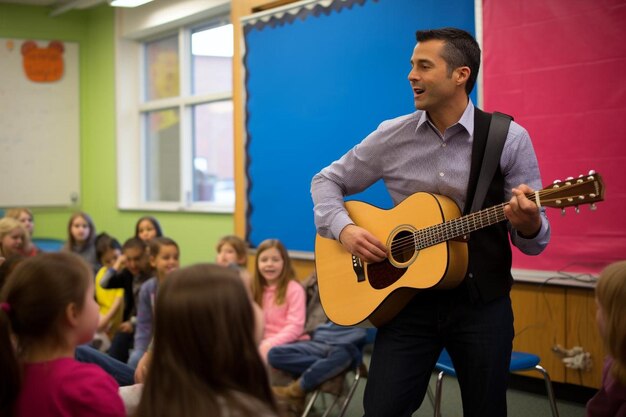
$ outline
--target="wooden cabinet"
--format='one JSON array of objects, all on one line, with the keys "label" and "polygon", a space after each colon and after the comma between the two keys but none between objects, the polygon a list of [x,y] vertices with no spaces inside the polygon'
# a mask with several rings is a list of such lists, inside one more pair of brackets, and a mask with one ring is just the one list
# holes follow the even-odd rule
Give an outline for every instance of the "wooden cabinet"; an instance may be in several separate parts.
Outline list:
[{"label": "wooden cabinet", "polygon": [[[595,298],[593,289],[516,282],[511,293],[515,322],[514,350],[529,352],[541,356],[541,366],[547,369],[553,381],[575,384],[595,388],[600,388],[603,359],[605,354],[595,321]],[[593,364],[590,370],[574,370],[566,368],[559,353],[552,349],[558,345],[567,349],[580,345],[586,352],[590,352]],[[535,377],[539,376],[536,372],[524,374]]]},{"label": "wooden cabinet", "polygon": [[[565,340],[565,293],[562,287],[551,287],[528,284],[515,283],[511,295],[514,314],[514,323],[515,335],[513,345],[514,350],[522,351],[537,354],[541,359],[541,365],[548,370],[552,379],[561,382],[565,382],[565,371],[559,356],[555,355],[552,349],[557,343],[563,344]],[[533,376],[538,376],[537,372],[528,372],[524,375]]]},{"label": "wooden cabinet", "polygon": [[592,361],[592,367],[590,371],[573,370],[566,368],[566,382],[590,387],[599,388],[601,385],[601,375],[605,354],[605,350],[598,329],[596,322],[596,307],[594,290],[589,289],[566,288],[566,311],[567,313],[565,327],[566,337],[566,345],[569,349],[573,346],[582,346],[586,352],[590,352]]}]

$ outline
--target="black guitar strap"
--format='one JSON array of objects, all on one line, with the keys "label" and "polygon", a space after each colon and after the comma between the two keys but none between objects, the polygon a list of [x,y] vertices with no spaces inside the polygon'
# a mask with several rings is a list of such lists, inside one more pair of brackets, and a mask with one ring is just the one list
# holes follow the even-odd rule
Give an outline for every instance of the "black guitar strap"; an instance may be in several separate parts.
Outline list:
[{"label": "black guitar strap", "polygon": [[[501,155],[508,132],[510,123],[514,119],[510,116],[499,112],[494,112],[491,116],[490,124],[488,121],[488,114],[483,112],[478,109],[474,110],[480,113],[475,116],[474,141],[478,141],[479,146],[474,148],[473,153],[482,147],[480,143],[481,139],[484,138],[485,131],[488,125],[488,131],[480,168],[479,175],[473,199],[469,211],[465,210],[466,213],[472,213],[481,209],[490,184],[498,167]],[[481,154],[479,150],[478,155],[473,154],[472,158],[480,157]],[[470,187],[473,187],[473,182],[470,178]],[[471,196],[470,192],[467,197]],[[466,210],[468,206],[466,202]]]}]

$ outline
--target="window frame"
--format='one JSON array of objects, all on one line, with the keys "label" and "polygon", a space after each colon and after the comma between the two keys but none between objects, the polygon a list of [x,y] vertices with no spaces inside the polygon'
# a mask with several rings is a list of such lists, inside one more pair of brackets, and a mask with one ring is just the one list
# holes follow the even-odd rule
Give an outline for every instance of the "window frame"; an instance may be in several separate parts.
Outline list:
[{"label": "window frame", "polygon": [[[231,24],[230,15],[219,9],[214,15],[207,16],[205,12],[200,20],[182,22],[178,25],[159,31],[152,31],[149,36],[141,36],[136,39],[117,35],[116,56],[117,156],[118,208],[128,210],[179,211],[213,213],[234,213],[236,204],[221,204],[213,202],[193,202],[193,110],[196,105],[222,101],[234,101],[232,84],[227,91],[218,93],[191,95],[192,59],[191,36],[194,32],[224,25]],[[174,202],[146,200],[146,134],[145,115],[150,111],[157,111],[171,108],[177,108],[180,116],[179,135],[180,157],[180,191],[179,200]],[[179,96],[152,100],[144,100],[146,87],[146,75],[145,43],[162,39],[176,34],[178,40],[180,84]]]}]

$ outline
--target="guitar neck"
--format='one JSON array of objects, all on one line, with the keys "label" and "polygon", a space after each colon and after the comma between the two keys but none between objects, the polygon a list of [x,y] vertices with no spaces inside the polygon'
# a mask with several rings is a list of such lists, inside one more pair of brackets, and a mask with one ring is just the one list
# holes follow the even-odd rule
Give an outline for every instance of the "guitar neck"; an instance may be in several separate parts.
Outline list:
[{"label": "guitar neck", "polygon": [[[414,232],[415,248],[418,250],[433,246],[446,241],[469,235],[472,232],[498,223],[506,220],[504,213],[504,207],[510,203],[506,202],[495,206],[438,224]],[[528,194],[527,197],[532,198],[535,194]]]},{"label": "guitar neck", "polygon": [[[595,210],[595,203],[604,200],[604,184],[599,174],[591,171],[586,177],[582,175],[575,179],[570,177],[565,182],[555,181],[553,185],[534,192],[525,194],[526,198],[535,202],[538,207],[547,207],[560,208],[564,211],[564,207],[577,206],[584,204],[591,204],[591,208]],[[509,203],[505,202],[498,205],[438,224],[421,229],[414,232],[412,238],[415,249],[419,250],[461,237],[465,238],[472,232],[506,220],[504,209]],[[396,250],[408,247],[408,238],[403,243],[401,238],[396,244]]]}]

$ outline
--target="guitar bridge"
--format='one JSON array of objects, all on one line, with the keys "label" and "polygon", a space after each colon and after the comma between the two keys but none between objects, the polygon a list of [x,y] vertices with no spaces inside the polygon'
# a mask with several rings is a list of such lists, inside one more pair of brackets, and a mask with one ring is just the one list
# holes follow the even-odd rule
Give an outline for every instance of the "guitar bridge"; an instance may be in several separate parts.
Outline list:
[{"label": "guitar bridge", "polygon": [[357,282],[362,282],[366,280],[365,273],[365,271],[363,263],[361,259],[353,255],[352,256],[352,263],[353,269],[357,277]]}]

